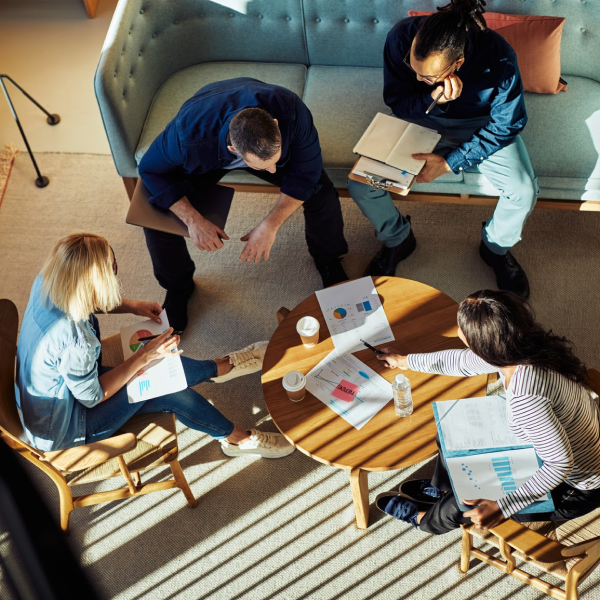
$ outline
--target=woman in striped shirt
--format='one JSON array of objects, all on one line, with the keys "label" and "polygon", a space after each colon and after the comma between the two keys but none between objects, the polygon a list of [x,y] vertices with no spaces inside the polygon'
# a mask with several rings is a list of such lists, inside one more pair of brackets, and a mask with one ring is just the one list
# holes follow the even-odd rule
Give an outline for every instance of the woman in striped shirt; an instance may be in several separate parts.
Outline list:
[{"label": "woman in striped shirt", "polygon": [[[390,347],[378,356],[388,367],[455,376],[469,376],[498,372],[506,391],[508,424],[515,435],[531,443],[543,464],[525,484],[496,501],[485,499],[466,499],[462,502],[475,508],[463,513],[458,508],[441,454],[432,480],[414,480],[403,483],[398,492],[387,492],[378,496],[376,502],[380,509],[429,533],[443,534],[467,522],[488,529],[511,517],[519,521],[572,519],[600,507],[600,412],[596,396],[585,384],[585,366],[573,353],[570,342],[537,324],[528,304],[512,293],[484,290],[471,295],[460,304],[458,314],[458,335],[468,348],[405,356]],[[550,513],[515,514],[547,493],[551,493],[556,508]]]}]

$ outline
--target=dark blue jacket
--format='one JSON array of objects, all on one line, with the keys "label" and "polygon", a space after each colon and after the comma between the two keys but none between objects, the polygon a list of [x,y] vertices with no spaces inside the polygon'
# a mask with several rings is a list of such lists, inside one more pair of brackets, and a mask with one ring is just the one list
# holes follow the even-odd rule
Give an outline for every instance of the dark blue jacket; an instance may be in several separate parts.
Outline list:
[{"label": "dark blue jacket", "polygon": [[[459,99],[440,105],[436,105],[429,114],[433,116],[451,119],[463,119],[489,116],[489,122],[485,127],[475,132],[469,141],[460,145],[445,157],[448,164],[455,173],[470,166],[478,164],[498,150],[512,142],[523,129],[527,121],[522,84],[514,49],[495,31],[473,28],[468,34],[469,41],[465,54],[465,61],[457,73],[464,85]],[[397,23],[387,36],[384,52],[384,100],[396,116],[410,121],[421,120],[432,101],[431,94],[433,87],[417,80],[415,74],[403,61],[422,22],[427,17],[409,17]]]},{"label": "dark blue jacket", "polygon": [[267,84],[251,78],[237,78],[206,85],[183,105],[176,116],[150,146],[139,165],[139,174],[151,194],[150,202],[165,209],[189,193],[192,184],[190,174],[197,175],[224,168],[238,158],[226,148],[230,121],[242,109],[250,107],[261,107],[277,120],[281,135],[281,155],[276,168],[285,170],[281,191],[298,200],[305,201],[318,191],[322,165],[321,149],[310,111],[296,94],[283,87]]}]

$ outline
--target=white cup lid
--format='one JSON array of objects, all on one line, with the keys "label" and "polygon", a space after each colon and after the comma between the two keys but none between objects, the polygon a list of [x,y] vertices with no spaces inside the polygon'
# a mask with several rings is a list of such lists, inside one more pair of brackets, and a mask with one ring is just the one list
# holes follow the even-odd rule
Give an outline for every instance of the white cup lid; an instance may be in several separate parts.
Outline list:
[{"label": "white cup lid", "polygon": [[283,378],[282,383],[284,388],[289,391],[297,391],[305,387],[305,376],[301,372],[295,371],[291,371],[286,374]]},{"label": "white cup lid", "polygon": [[300,319],[297,324],[297,332],[301,335],[307,336],[311,336],[315,334],[319,331],[320,327],[319,321],[313,317],[307,316]]}]

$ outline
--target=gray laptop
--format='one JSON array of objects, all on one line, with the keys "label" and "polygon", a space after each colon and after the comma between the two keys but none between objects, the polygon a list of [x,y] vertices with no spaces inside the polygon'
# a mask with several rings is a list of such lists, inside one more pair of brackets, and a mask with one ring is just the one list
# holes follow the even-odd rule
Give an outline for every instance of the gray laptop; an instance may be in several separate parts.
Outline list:
[{"label": "gray laptop", "polygon": [[[182,221],[171,211],[155,207],[149,201],[150,193],[139,177],[130,205],[126,219],[126,223],[179,235],[189,237],[188,229]],[[202,194],[192,198],[188,198],[196,210],[204,217],[220,228],[224,230],[235,189],[219,185],[214,185],[203,190]]]}]

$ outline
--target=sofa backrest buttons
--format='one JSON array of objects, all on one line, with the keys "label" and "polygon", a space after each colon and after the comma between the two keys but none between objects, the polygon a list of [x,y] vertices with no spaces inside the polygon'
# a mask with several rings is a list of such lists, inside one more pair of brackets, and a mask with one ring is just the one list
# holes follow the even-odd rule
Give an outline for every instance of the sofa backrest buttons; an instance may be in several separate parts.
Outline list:
[{"label": "sofa backrest buttons", "polygon": [[349,23],[349,19],[345,18],[344,21],[345,23]]},{"label": "sofa backrest buttons", "polygon": [[375,19],[373,21],[374,24],[378,24],[379,22],[379,20]]},{"label": "sofa backrest buttons", "polygon": [[320,17],[319,19],[318,17],[315,21],[318,23],[322,22],[321,21]]},{"label": "sofa backrest buttons", "polygon": [[586,31],[586,29],[584,28],[582,28],[580,29],[581,33],[585,33]]}]

